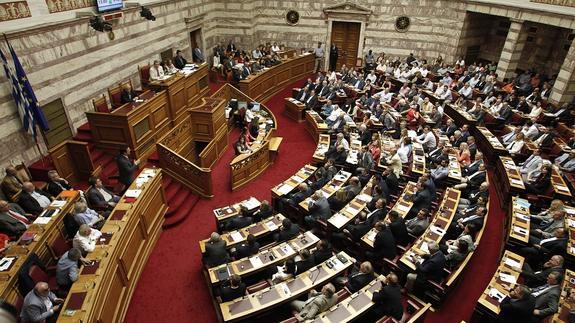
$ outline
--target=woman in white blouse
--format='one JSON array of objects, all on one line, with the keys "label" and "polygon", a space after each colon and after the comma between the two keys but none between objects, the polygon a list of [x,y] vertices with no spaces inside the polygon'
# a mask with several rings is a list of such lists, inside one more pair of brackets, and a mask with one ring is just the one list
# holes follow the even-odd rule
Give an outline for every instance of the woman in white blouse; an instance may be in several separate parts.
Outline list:
[{"label": "woman in white blouse", "polygon": [[543,110],[541,102],[537,102],[536,104],[530,104],[531,109],[532,109],[530,113],[529,114],[529,118],[532,119],[537,119],[542,112]]},{"label": "woman in white blouse", "polygon": [[519,132],[516,136],[515,140],[506,146],[506,148],[512,156],[513,155],[518,154],[522,149],[524,145],[524,134]]}]

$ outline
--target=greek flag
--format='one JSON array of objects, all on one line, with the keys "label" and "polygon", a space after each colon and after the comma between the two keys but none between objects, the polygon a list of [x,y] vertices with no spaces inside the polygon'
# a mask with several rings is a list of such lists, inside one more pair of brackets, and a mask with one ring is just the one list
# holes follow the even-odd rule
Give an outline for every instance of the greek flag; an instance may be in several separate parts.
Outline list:
[{"label": "greek flag", "polygon": [[7,43],[11,53],[13,62],[14,64],[15,72],[8,63],[7,59],[0,48],[0,54],[6,76],[12,88],[12,95],[17,107],[23,126],[23,130],[31,134],[36,141],[37,135],[36,124],[44,131],[49,130],[48,123],[43,112],[39,106],[33,90],[27,78],[24,70],[15,52],[9,43]]}]

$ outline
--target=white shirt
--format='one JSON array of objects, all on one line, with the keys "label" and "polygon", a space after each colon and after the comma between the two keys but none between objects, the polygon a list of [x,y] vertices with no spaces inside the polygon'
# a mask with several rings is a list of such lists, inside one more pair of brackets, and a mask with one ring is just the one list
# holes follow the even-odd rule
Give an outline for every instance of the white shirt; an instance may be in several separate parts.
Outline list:
[{"label": "white shirt", "polygon": [[112,200],[113,198],[114,197],[105,190],[106,189],[100,188],[96,188],[100,193],[103,197],[106,202],[108,202]]},{"label": "white shirt", "polygon": [[416,141],[422,144],[423,146],[428,148],[429,149],[433,149],[436,145],[436,139],[434,134],[432,134],[434,133],[430,131],[426,134],[423,134],[416,138]]},{"label": "white shirt", "polygon": [[154,66],[153,66],[149,68],[150,81],[158,80],[164,76],[165,74],[164,70],[162,66],[158,66],[157,68]]},{"label": "white shirt", "polygon": [[522,132],[527,138],[531,139],[538,135],[539,131],[536,125],[534,124],[527,129],[523,129]]},{"label": "white shirt", "polygon": [[35,191],[34,191],[29,194],[39,203],[39,205],[43,208],[45,208],[49,206],[51,202],[50,199],[43,195],[38,193]]},{"label": "white shirt", "polygon": [[524,141],[522,140],[520,141],[514,141],[507,145],[506,149],[508,150],[510,154],[516,154],[520,152],[524,144]]},{"label": "white shirt", "polygon": [[87,236],[82,236],[79,231],[76,234],[73,239],[73,247],[78,249],[86,253],[94,251],[96,244],[98,240],[102,234],[101,232],[95,229],[91,229],[91,233]]},{"label": "white shirt", "polygon": [[472,94],[472,87],[470,86],[466,87],[462,87],[458,92],[466,98],[470,98]]},{"label": "white shirt", "polygon": [[280,47],[276,45],[273,45],[271,48],[272,51],[274,52],[278,52],[280,51]]},{"label": "white shirt", "polygon": [[404,164],[408,163],[409,159],[409,155],[411,151],[411,146],[404,145],[397,150],[397,154],[398,154],[400,158],[402,163]]}]

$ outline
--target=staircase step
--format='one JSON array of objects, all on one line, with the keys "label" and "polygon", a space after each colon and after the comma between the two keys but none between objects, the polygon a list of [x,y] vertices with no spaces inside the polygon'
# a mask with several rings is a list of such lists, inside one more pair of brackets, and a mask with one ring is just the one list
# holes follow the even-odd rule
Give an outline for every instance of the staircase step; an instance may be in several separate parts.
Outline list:
[{"label": "staircase step", "polygon": [[162,185],[164,188],[165,191],[173,181],[172,177],[171,177],[168,175],[164,174],[162,178]]},{"label": "staircase step", "polygon": [[92,161],[96,161],[102,158],[105,154],[103,151],[95,149],[90,149],[90,156],[91,154]]},{"label": "staircase step", "polygon": [[192,194],[192,192],[186,189],[184,190],[180,189],[177,193],[173,198],[168,200],[169,209],[166,215],[166,217],[168,217],[179,211],[184,203],[186,203],[186,201]]},{"label": "staircase step", "polygon": [[91,132],[90,124],[87,122],[76,129],[78,130],[76,131],[81,132]]},{"label": "staircase step", "polygon": [[190,197],[183,206],[179,208],[178,212],[175,212],[171,217],[166,217],[163,226],[164,229],[168,229],[175,226],[179,224],[185,220],[192,215],[195,204],[199,201],[200,197],[194,194]]},{"label": "staircase step", "polygon": [[172,181],[169,186],[163,186],[165,187],[166,199],[167,201],[171,201],[174,197],[175,198],[178,193],[180,193],[182,186],[179,182],[173,181]]}]

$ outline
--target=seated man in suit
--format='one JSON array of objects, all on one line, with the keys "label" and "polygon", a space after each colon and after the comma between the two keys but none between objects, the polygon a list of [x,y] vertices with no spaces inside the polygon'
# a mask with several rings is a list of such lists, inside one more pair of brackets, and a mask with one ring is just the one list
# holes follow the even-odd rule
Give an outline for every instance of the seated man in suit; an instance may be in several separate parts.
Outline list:
[{"label": "seated man in suit", "polygon": [[322,287],[321,294],[312,289],[309,294],[308,299],[305,301],[296,300],[291,303],[291,308],[297,312],[295,315],[296,319],[300,322],[312,320],[319,314],[327,310],[337,302],[337,295],[335,295],[335,288],[330,282]]},{"label": "seated man in suit", "polygon": [[90,177],[88,181],[91,186],[88,191],[86,196],[88,201],[91,206],[95,208],[106,209],[113,209],[121,198],[105,188],[100,178]]},{"label": "seated man in suit", "polygon": [[95,211],[89,208],[84,200],[79,200],[75,203],[74,210],[74,218],[78,225],[86,224],[93,228],[100,230],[104,224],[106,218],[102,215],[99,214]]},{"label": "seated man in suit", "polygon": [[408,244],[410,238],[406,227],[405,220],[401,217],[399,215],[396,211],[393,210],[389,212],[386,222],[393,235],[395,240],[398,245],[404,246]]},{"label": "seated man in suit", "polygon": [[95,250],[97,241],[101,237],[102,233],[99,230],[93,229],[87,224],[82,224],[73,239],[73,247],[81,251],[82,255],[85,256],[89,253]]},{"label": "seated man in suit", "polygon": [[558,157],[554,160],[555,165],[557,165],[561,171],[568,172],[575,172],[575,150],[571,150],[569,153],[565,153]]},{"label": "seated man in suit", "polygon": [[321,239],[316,246],[316,250],[314,251],[312,256],[314,261],[315,265],[317,265],[327,260],[331,257],[332,257],[333,253],[331,245],[328,240],[324,239]]},{"label": "seated man in suit", "polygon": [[397,246],[393,234],[389,228],[384,222],[380,221],[375,224],[375,228],[377,232],[374,240],[373,251],[365,251],[366,258],[376,261],[380,261],[382,257],[388,259],[392,259],[396,256],[397,252]]},{"label": "seated man in suit", "polygon": [[246,284],[241,281],[241,277],[235,274],[230,276],[228,284],[223,284],[220,288],[219,294],[222,302],[226,302],[242,297],[246,295]]},{"label": "seated man in suit", "polygon": [[463,190],[467,189],[474,190],[480,187],[480,186],[485,180],[487,175],[486,166],[483,162],[479,166],[477,171],[470,175],[465,177],[461,177],[461,183],[454,186],[455,189]]},{"label": "seated man in suit", "polygon": [[241,243],[236,247],[230,250],[235,259],[239,259],[247,257],[254,255],[258,253],[261,245],[257,241],[254,235],[248,234],[245,241]]},{"label": "seated man in suit", "polygon": [[533,288],[531,294],[535,299],[535,308],[533,312],[534,317],[538,320],[541,320],[557,312],[558,308],[558,303],[561,291],[561,287],[560,284],[563,276],[558,272],[551,272],[547,277],[546,283],[540,286]]},{"label": "seated man in suit", "polygon": [[412,256],[412,260],[416,265],[416,273],[408,273],[405,288],[410,292],[414,290],[414,288],[424,288],[427,284],[427,280],[439,281],[443,276],[443,270],[446,262],[445,255],[440,251],[439,246],[436,242],[432,241],[428,245],[429,254],[421,256]]},{"label": "seated man in suit", "polygon": [[213,232],[210,237],[208,241],[205,245],[205,252],[203,256],[203,260],[205,264],[209,267],[214,267],[226,263],[230,260],[228,253],[226,249],[226,243],[217,232]]},{"label": "seated man in suit", "polygon": [[289,194],[285,197],[278,200],[278,212],[282,212],[285,206],[289,204],[290,205],[296,207],[299,203],[303,201],[312,194],[312,191],[305,182],[301,182],[298,186],[297,192]]},{"label": "seated man in suit", "polygon": [[379,198],[375,203],[375,207],[372,211],[366,210],[370,212],[368,213],[367,214],[367,222],[371,228],[372,227],[379,221],[384,221],[387,215],[385,208],[386,206],[386,202],[385,198]]},{"label": "seated man in suit", "polygon": [[18,199],[18,203],[26,212],[31,214],[37,216],[44,211],[44,209],[50,205],[52,200],[51,196],[47,193],[39,189],[36,189],[33,183],[29,182],[24,182],[22,187],[22,191]]},{"label": "seated man in suit", "polygon": [[521,285],[516,285],[514,289],[510,291],[509,295],[504,298],[500,305],[499,322],[504,323],[521,323],[530,322],[533,316],[533,312],[535,308],[535,298],[531,295],[531,291],[527,286]]},{"label": "seated man in suit", "polygon": [[[489,184],[486,182],[482,182],[477,189],[472,190],[467,196],[467,198],[461,198],[458,207],[458,212],[472,205],[476,204],[478,199],[482,197],[486,202],[489,196]],[[474,183],[472,182],[468,182],[467,185]]]},{"label": "seated man in suit", "polygon": [[311,90],[309,96],[306,98],[304,102],[307,109],[314,109],[318,101],[318,99],[315,90]]},{"label": "seated man in suit", "polygon": [[462,167],[462,175],[466,177],[467,177],[473,174],[478,171],[480,166],[484,164],[483,155],[481,152],[477,152],[475,155],[474,161],[468,165]]},{"label": "seated man in suit", "polygon": [[543,221],[538,225],[532,223],[529,237],[530,243],[539,243],[541,239],[544,239],[553,237],[555,229],[564,227],[564,220],[566,212],[561,209],[553,211],[551,219]]},{"label": "seated man in suit", "polygon": [[358,216],[353,223],[346,226],[341,233],[339,232],[334,232],[332,237],[337,240],[344,240],[346,236],[350,237],[353,241],[357,242],[361,241],[362,237],[369,232],[372,226],[369,222],[367,217],[367,213],[365,211],[361,211]]},{"label": "seated man in suit", "polygon": [[44,322],[49,323],[57,321],[55,313],[59,312],[64,300],[60,298],[57,298],[55,294],[51,292],[47,282],[38,282],[33,289],[24,298],[20,317],[23,322]]},{"label": "seated man in suit", "polygon": [[550,132],[548,127],[543,126],[541,126],[538,128],[540,132],[539,133],[533,140],[533,142],[537,147],[542,148],[549,148],[553,144],[554,134]]},{"label": "seated man in suit", "polygon": [[415,236],[419,236],[426,230],[429,225],[429,213],[428,209],[421,209],[414,218],[410,219],[405,222],[408,233],[409,233]]},{"label": "seated man in suit", "polygon": [[230,220],[227,222],[225,227],[227,231],[232,231],[240,229],[248,226],[252,224],[253,222],[252,218],[249,216],[249,212],[246,208],[242,206],[238,215],[234,217]]},{"label": "seated man in suit", "polygon": [[554,271],[559,272],[562,274],[564,273],[563,263],[564,265],[564,257],[560,255],[553,255],[550,259],[543,264],[542,267],[535,272],[528,262],[524,263],[521,274],[525,281],[525,284],[532,287],[541,285],[545,283],[549,273]]},{"label": "seated man in suit", "polygon": [[299,226],[297,224],[293,223],[287,218],[285,218],[282,222],[282,227],[279,232],[275,235],[275,241],[280,242],[287,241],[292,239],[298,236],[300,232]]},{"label": "seated man in suit", "polygon": [[308,204],[309,215],[305,216],[304,221],[308,226],[313,227],[317,219],[318,220],[327,220],[331,215],[331,211],[330,206],[328,201],[321,190],[317,190],[311,197]]},{"label": "seated man in suit", "polygon": [[395,273],[391,272],[386,277],[380,290],[373,293],[372,300],[375,304],[374,309],[375,318],[380,318],[384,316],[390,316],[397,320],[401,320],[404,311],[403,308],[401,293],[401,288],[398,283],[399,279]]},{"label": "seated man in suit", "polygon": [[50,170],[48,173],[49,180],[46,187],[46,191],[54,198],[58,196],[62,191],[67,190],[72,190],[73,188],[72,187],[67,180],[61,178],[56,170]]},{"label": "seated man in suit", "polygon": [[125,83],[127,84],[124,84],[122,89],[120,98],[121,104],[124,104],[132,102],[138,99],[137,93],[133,91],[131,86],[130,83]]},{"label": "seated man in suit", "polygon": [[23,181],[18,177],[18,173],[14,166],[9,166],[5,168],[6,175],[2,181],[1,185],[3,193],[5,194],[8,199],[12,199],[12,197],[22,189]]},{"label": "seated man in suit", "polygon": [[352,294],[358,291],[372,281],[375,277],[372,264],[368,261],[364,261],[366,262],[361,263],[359,269],[353,268],[351,272],[345,277],[341,277],[337,279],[337,283],[346,287]]},{"label": "seated man in suit", "polygon": [[325,154],[326,158],[331,159],[337,164],[345,164],[347,157],[347,152],[344,147],[343,145],[338,145],[330,148]]},{"label": "seated man in suit", "polygon": [[416,185],[416,189],[415,193],[410,196],[405,196],[413,203],[408,215],[407,216],[408,219],[414,216],[418,213],[420,209],[428,208],[432,201],[432,197],[430,192],[428,188],[428,183],[423,183],[418,182]]},{"label": "seated man in suit", "polygon": [[537,238],[529,238],[530,242],[528,246],[521,248],[518,253],[524,256],[527,263],[534,267],[538,266],[538,264],[549,259],[553,255],[565,255],[567,250],[568,238],[566,228],[560,227],[554,230],[552,237],[540,240]]},{"label": "seated man in suit", "polygon": [[296,267],[294,275],[298,275],[304,272],[305,272],[311,268],[315,265],[314,259],[308,249],[301,249],[295,259],[295,265]]},{"label": "seated man in suit", "polygon": [[187,60],[183,57],[182,52],[181,50],[177,50],[176,53],[176,55],[173,60],[175,68],[180,69],[180,70],[184,68],[187,63]]},{"label": "seated man in suit", "polygon": [[11,210],[10,205],[7,201],[0,200],[0,233],[7,235],[15,240],[17,240],[26,230],[30,222],[25,216],[15,211]]},{"label": "seated man in suit", "polygon": [[464,230],[467,225],[472,224],[479,230],[483,227],[485,218],[487,211],[486,207],[482,206],[476,208],[474,213],[469,214],[465,214],[460,216],[456,216],[449,227],[445,238],[451,238],[459,236]]}]

